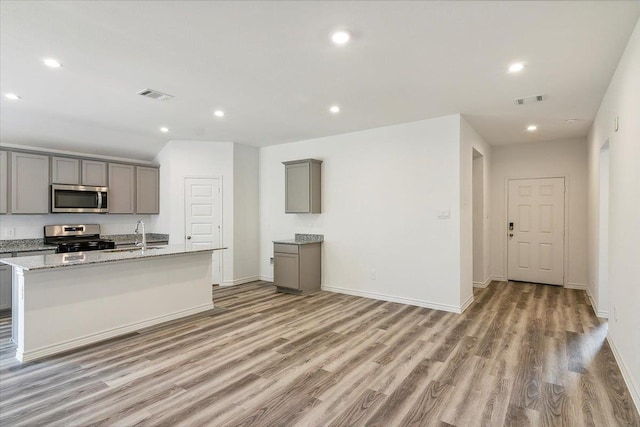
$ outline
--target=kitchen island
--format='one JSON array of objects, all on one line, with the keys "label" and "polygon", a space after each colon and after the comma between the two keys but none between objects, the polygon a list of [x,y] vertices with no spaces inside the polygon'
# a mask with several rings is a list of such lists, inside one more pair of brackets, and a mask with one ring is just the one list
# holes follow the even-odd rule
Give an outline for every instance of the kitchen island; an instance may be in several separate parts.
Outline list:
[{"label": "kitchen island", "polygon": [[1,262],[12,266],[14,271],[13,292],[13,339],[17,346],[16,358],[22,362],[30,361],[135,331],[146,327],[213,309],[211,282],[211,252],[226,248],[186,249],[183,244],[157,247],[116,249],[112,250],[40,255],[2,259]]}]

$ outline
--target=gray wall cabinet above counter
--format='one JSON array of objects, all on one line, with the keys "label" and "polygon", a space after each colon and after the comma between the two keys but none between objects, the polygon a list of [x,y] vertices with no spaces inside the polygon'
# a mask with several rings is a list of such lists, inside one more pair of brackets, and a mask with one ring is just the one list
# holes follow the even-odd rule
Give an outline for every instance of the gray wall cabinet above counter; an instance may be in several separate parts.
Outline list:
[{"label": "gray wall cabinet above counter", "polygon": [[321,167],[322,161],[314,159],[305,159],[301,160],[282,162],[285,166],[285,213],[321,213]]},{"label": "gray wall cabinet above counter", "polygon": [[133,163],[110,162],[70,155],[59,156],[52,153],[1,149],[0,154],[0,214],[50,214],[50,184],[59,184],[98,186],[109,186],[109,213],[120,214],[159,214],[159,168],[151,165],[141,165]]}]

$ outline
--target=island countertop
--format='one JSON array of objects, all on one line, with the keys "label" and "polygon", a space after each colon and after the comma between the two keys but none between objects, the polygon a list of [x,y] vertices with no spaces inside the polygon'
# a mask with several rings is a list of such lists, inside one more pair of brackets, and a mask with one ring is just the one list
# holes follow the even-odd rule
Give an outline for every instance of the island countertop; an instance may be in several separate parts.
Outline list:
[{"label": "island countertop", "polygon": [[188,249],[183,245],[180,244],[176,245],[169,245],[156,247],[151,245],[144,251],[137,248],[126,248],[110,250],[36,255],[32,256],[8,258],[0,259],[0,263],[2,263],[16,267],[26,271],[50,269],[123,261],[136,259],[178,255],[192,253],[221,250],[226,249],[226,247],[214,248],[206,248]]}]

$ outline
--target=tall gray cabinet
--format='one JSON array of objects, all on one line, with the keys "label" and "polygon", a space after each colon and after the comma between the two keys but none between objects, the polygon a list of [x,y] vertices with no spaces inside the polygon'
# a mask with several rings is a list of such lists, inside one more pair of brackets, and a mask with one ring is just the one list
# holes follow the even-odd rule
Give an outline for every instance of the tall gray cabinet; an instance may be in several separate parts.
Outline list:
[{"label": "tall gray cabinet", "polygon": [[9,190],[8,185],[9,180],[8,173],[8,153],[4,151],[0,151],[0,214],[6,214],[8,211],[8,200]]},{"label": "tall gray cabinet", "polygon": [[141,214],[159,214],[159,168],[138,166],[136,168],[136,213]]},{"label": "tall gray cabinet", "polygon": [[322,161],[314,159],[303,159],[294,161],[282,162],[285,166],[285,213],[321,213],[321,167]]},{"label": "tall gray cabinet", "polygon": [[49,212],[49,156],[36,154],[11,152],[11,212],[17,214],[40,214]]},{"label": "tall gray cabinet", "polygon": [[135,213],[135,166],[123,164],[108,163],[109,198],[108,205],[110,214],[131,214]]}]

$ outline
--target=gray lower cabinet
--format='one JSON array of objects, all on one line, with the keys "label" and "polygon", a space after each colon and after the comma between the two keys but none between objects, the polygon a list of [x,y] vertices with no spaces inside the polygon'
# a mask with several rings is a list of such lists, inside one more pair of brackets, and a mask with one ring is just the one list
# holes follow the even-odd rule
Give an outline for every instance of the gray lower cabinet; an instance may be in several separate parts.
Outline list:
[{"label": "gray lower cabinet", "polygon": [[107,163],[98,161],[88,160],[82,160],[82,168],[81,181],[82,185],[89,186],[96,186],[103,187],[108,185],[107,172]]},{"label": "gray lower cabinet", "polygon": [[297,244],[290,244],[274,243],[274,283],[279,291],[293,293],[304,293],[320,290],[321,282],[321,243]]},{"label": "gray lower cabinet", "polygon": [[136,168],[136,213],[141,214],[159,214],[159,168],[138,166]]},{"label": "gray lower cabinet", "polygon": [[305,159],[303,160],[283,162],[285,166],[285,213],[321,213],[321,161],[314,159]]},{"label": "gray lower cabinet", "polygon": [[[5,264],[0,264],[0,310],[9,309],[12,307],[11,295],[12,293],[12,267]],[[7,258],[11,257],[11,253],[0,253],[0,258]]]},{"label": "gray lower cabinet", "polygon": [[76,185],[80,184],[80,160],[71,158],[53,156],[51,159],[51,184],[71,184]]},{"label": "gray lower cabinet", "polygon": [[49,212],[49,156],[34,154],[14,152],[10,153],[11,163],[11,212],[15,214],[41,214]]},{"label": "gray lower cabinet", "polygon": [[109,163],[108,168],[109,195],[108,206],[110,214],[131,214],[135,213],[135,166],[122,164]]},{"label": "gray lower cabinet", "polygon": [[8,153],[5,151],[0,151],[0,214],[6,214],[8,211],[8,200],[9,190],[8,185],[9,179],[8,172]]}]

